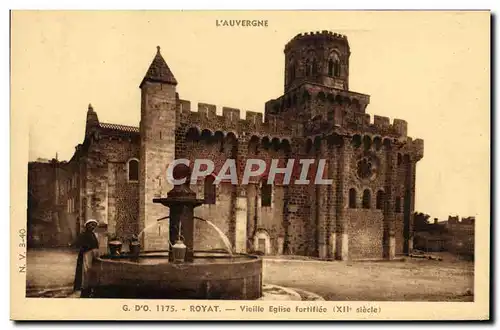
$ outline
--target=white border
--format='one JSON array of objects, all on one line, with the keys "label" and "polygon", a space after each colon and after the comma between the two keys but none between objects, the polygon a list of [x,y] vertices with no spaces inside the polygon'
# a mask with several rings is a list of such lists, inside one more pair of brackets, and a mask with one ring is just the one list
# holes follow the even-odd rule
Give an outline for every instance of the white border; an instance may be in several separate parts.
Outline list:
[{"label": "white border", "polygon": [[[498,12],[499,0],[488,1],[481,0],[469,1],[460,0],[448,1],[428,0],[410,1],[369,1],[353,0],[342,2],[338,1],[332,2],[310,0],[306,2],[302,1],[288,1],[281,3],[271,3],[267,1],[242,1],[234,2],[213,0],[209,2],[183,0],[175,3],[162,1],[121,1],[117,3],[100,0],[88,0],[84,2],[52,1],[46,1],[42,4],[37,1],[6,1],[1,3],[5,7],[0,18],[2,23],[1,44],[4,46],[1,53],[2,59],[3,86],[2,90],[2,101],[4,105],[1,115],[3,120],[0,120],[2,138],[0,138],[0,144],[4,154],[9,154],[9,161],[1,162],[0,188],[2,192],[0,201],[4,222],[11,218],[9,212],[10,204],[10,151],[10,112],[9,87],[10,83],[9,42],[9,13],[6,9],[147,9],[208,9],[212,10],[219,9],[332,9],[340,10],[355,9],[376,9],[380,10],[396,8],[400,10],[420,9],[424,8],[432,10],[491,9],[494,13]],[[8,320],[10,313],[10,291],[5,289],[2,302],[3,320]],[[10,246],[2,249],[4,263],[8,263],[6,270],[10,265]],[[1,283],[10,283],[9,271],[1,272],[2,278]],[[7,230],[3,230],[3,242],[9,242],[10,223]],[[434,328],[454,325],[434,324],[425,324],[429,328]],[[364,324],[357,324],[353,327],[364,328]],[[203,327],[210,326],[220,326],[220,324],[207,325],[203,323]],[[104,328],[91,323],[92,328]],[[498,35],[495,35],[495,43],[498,43]],[[492,94],[498,94],[498,86]],[[260,327],[267,326],[262,324],[253,324]],[[405,324],[412,326],[419,326],[419,324]],[[494,124],[498,124],[498,114]],[[9,328],[13,327],[13,323],[9,322]],[[480,324],[468,324],[473,327]],[[304,326],[309,326],[309,324],[300,323]],[[286,326],[293,326],[289,322]],[[381,324],[377,326],[386,326],[386,324]],[[170,324],[169,328],[176,324]],[[497,155],[499,150],[495,149]],[[350,324],[350,329],[354,326]]]}]

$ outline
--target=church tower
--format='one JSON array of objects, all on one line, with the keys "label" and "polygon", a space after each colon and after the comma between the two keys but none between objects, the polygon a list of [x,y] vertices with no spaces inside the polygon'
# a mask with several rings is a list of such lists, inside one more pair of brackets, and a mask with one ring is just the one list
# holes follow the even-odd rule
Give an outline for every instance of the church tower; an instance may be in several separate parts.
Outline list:
[{"label": "church tower", "polygon": [[[168,215],[168,209],[161,205],[153,203],[153,198],[164,196],[173,187],[167,180],[166,169],[175,157],[176,100],[176,89],[177,81],[160,53],[160,49],[158,45],[156,55],[140,85],[141,93],[141,108],[140,131],[141,140],[140,147],[140,162],[139,217],[139,226],[141,230],[156,223],[158,219]],[[144,245],[145,250],[167,248],[165,238],[169,234],[165,233],[160,236],[152,230],[146,230],[144,237]],[[163,226],[164,230],[168,232],[168,226]]]},{"label": "church tower", "polygon": [[266,103],[265,115],[273,115],[284,116],[298,120],[308,124],[315,125],[310,120],[322,118],[337,126],[342,126],[345,118],[359,114],[364,114],[369,101],[369,96],[349,90],[349,60],[351,52],[347,36],[327,31],[298,34],[286,44],[284,51],[285,58],[284,89],[283,95]]}]

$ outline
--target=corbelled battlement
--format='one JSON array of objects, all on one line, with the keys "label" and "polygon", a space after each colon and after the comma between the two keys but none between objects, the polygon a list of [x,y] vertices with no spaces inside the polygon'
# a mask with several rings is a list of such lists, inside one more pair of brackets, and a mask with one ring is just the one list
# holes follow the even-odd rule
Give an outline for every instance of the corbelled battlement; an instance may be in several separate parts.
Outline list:
[{"label": "corbelled battlement", "polygon": [[178,105],[178,110],[180,114],[181,123],[189,125],[193,125],[213,130],[232,131],[237,134],[245,132],[254,132],[260,134],[284,135],[289,136],[292,130],[297,128],[291,123],[284,120],[282,116],[276,115],[267,115],[265,123],[262,113],[250,111],[245,112],[247,118],[241,118],[241,110],[237,108],[222,106],[222,115],[217,115],[217,105],[201,102],[198,103],[197,111],[191,111],[191,102],[186,100],[179,100]]},{"label": "corbelled battlement", "polygon": [[210,120],[219,118],[227,122],[238,122],[240,119],[240,109],[230,107],[222,106],[222,116],[217,115],[217,105],[201,102],[198,103],[197,112],[191,111],[191,102],[186,100],[179,100],[178,104],[179,110],[182,115],[193,116],[202,118],[206,118]]},{"label": "corbelled battlement", "polygon": [[416,162],[423,158],[424,152],[424,142],[422,139],[418,139],[412,140],[412,139],[408,137],[405,141],[401,141],[399,142],[403,142],[400,146],[400,152],[410,155],[411,159]]},{"label": "corbelled battlement", "polygon": [[373,117],[373,122],[371,122],[371,118],[370,114],[364,113],[354,113],[354,117],[359,117],[360,119],[356,120],[358,123],[362,123],[364,127],[371,131],[383,133],[388,132],[397,135],[401,137],[407,137],[407,123],[405,120],[394,118],[391,125],[390,117],[375,115]]},{"label": "corbelled battlement", "polygon": [[259,125],[262,124],[263,120],[263,114],[258,112],[248,111],[246,111],[246,121],[247,121],[256,125],[259,124]]},{"label": "corbelled battlement", "polygon": [[327,109],[328,112],[319,112],[305,123],[305,129],[304,133],[307,135],[328,134],[333,131],[339,134],[351,135],[356,134],[368,134],[376,136],[384,137],[403,138],[408,141],[407,132],[407,122],[401,119],[393,119],[392,121],[387,117],[375,115],[372,123],[370,114],[359,112],[344,112],[341,108]]},{"label": "corbelled battlement", "polygon": [[[292,116],[293,112],[302,112],[304,116],[308,114],[313,115],[317,111],[323,111],[327,112],[336,107],[341,106],[347,109],[348,108],[354,112],[365,112],[370,100],[369,95],[348,91],[337,90],[311,83],[291,90],[286,94],[274,99],[269,100],[265,104],[265,113],[270,114],[283,113],[286,117],[289,112],[288,119]],[[304,112],[304,105],[308,109]]]},{"label": "corbelled battlement", "polygon": [[332,38],[339,39],[347,39],[347,36],[330,31],[324,30],[320,31],[314,31],[310,32],[300,33],[293,38],[294,40],[297,39],[304,37],[311,36],[316,36],[320,35],[325,36],[331,36]]},{"label": "corbelled battlement", "polygon": [[222,117],[223,117],[229,122],[238,122],[240,119],[240,110],[235,108],[227,107],[223,107],[222,110]]},{"label": "corbelled battlement", "polygon": [[290,47],[295,43],[304,41],[309,42],[313,40],[324,41],[340,41],[348,44],[347,36],[337,33],[330,31],[324,30],[322,31],[317,31],[301,33],[297,35],[293,38],[286,44],[285,49],[286,51]]},{"label": "corbelled battlement", "polygon": [[419,160],[423,158],[424,154],[424,141],[421,139],[417,139],[413,141],[412,141],[411,145],[414,156],[415,154],[416,160]]},{"label": "corbelled battlement", "polygon": [[[179,100],[178,107],[181,117],[181,122],[215,130],[231,130],[236,133],[241,132],[253,132],[261,134],[285,135],[298,134],[302,134],[303,123],[292,118],[287,118],[281,113],[277,114],[266,111],[265,119],[262,113],[250,111],[245,112],[245,118],[242,118],[240,109],[230,107],[222,106],[222,115],[217,115],[217,106],[209,103],[199,102],[197,107],[197,111],[191,111],[191,102],[186,100]],[[349,112],[339,116],[334,115],[334,119],[329,119],[327,114],[314,117],[309,123],[305,123],[306,127],[306,133],[329,133],[323,130],[331,130],[335,127],[339,127],[351,131],[365,132],[382,136],[407,137],[408,123],[404,120],[396,118],[392,120],[384,116],[374,115],[372,120],[372,115],[362,112]]]}]

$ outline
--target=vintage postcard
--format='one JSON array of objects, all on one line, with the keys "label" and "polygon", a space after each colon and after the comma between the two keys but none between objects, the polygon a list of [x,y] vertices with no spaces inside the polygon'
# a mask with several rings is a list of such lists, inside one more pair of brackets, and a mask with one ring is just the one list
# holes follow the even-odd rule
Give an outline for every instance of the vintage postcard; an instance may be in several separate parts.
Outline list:
[{"label": "vintage postcard", "polygon": [[20,320],[488,320],[490,313],[490,11],[11,11],[11,183],[11,319]]}]

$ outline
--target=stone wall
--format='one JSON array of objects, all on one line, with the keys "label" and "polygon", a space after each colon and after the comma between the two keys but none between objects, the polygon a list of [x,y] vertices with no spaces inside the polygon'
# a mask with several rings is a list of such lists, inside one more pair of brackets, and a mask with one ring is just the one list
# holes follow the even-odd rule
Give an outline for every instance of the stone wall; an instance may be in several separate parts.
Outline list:
[{"label": "stone wall", "polygon": [[[206,204],[195,208],[195,216],[210,221],[221,230],[224,234],[229,239],[231,235],[230,230],[230,222],[233,220],[231,216],[234,205],[232,190],[233,188],[231,184],[227,183],[217,185],[216,190],[217,195],[216,200],[216,204]],[[194,247],[195,250],[210,250],[219,249],[226,250],[225,245],[220,235],[215,228],[214,228],[206,222],[199,220],[195,220]],[[197,191],[197,198],[203,198],[203,185],[199,185],[192,190]]]},{"label": "stone wall", "polygon": [[108,190],[108,231],[115,234],[124,239],[130,238],[132,234],[139,234],[139,182],[128,182],[126,163],[109,163]]},{"label": "stone wall", "polygon": [[103,131],[93,139],[85,158],[81,160],[85,162],[84,170],[85,176],[84,185],[82,189],[82,204],[84,221],[93,218],[99,221],[102,227],[99,231],[100,245],[103,252],[107,251],[107,239],[109,235],[115,235],[122,240],[126,240],[134,233],[138,234],[138,205],[139,201],[138,182],[128,182],[128,160],[139,158],[139,142],[137,136],[127,137],[118,137],[112,132]]},{"label": "stone wall", "polygon": [[378,210],[354,209],[348,209],[346,212],[346,218],[348,222],[349,246],[349,259],[381,259],[383,255],[382,243],[383,231],[383,216],[382,211]]},{"label": "stone wall", "polygon": [[283,237],[284,233],[283,226],[283,209],[284,205],[283,194],[284,191],[283,186],[274,185],[273,188],[271,206],[267,206],[261,207],[261,220],[259,224],[258,228],[266,231],[269,236],[271,245],[270,249],[272,254],[278,254],[281,248],[279,242],[279,238]]},{"label": "stone wall", "polygon": [[308,231],[311,212],[311,206],[309,202],[308,186],[304,185],[293,185],[289,187],[288,213],[289,228],[288,233],[289,247],[289,254],[306,255],[309,250],[309,240],[312,234]]},{"label": "stone wall", "polygon": [[[206,159],[211,160],[214,164],[213,174],[218,174],[226,160],[231,158],[233,147],[236,141],[227,141],[223,135],[216,134],[214,135],[210,132],[202,132],[202,136],[195,137],[196,141],[189,137],[185,140],[185,148],[178,148],[180,154],[178,158],[185,158],[189,160],[192,168],[196,159]],[[234,234],[232,229],[233,211],[235,204],[234,187],[227,182],[216,185],[215,189],[216,193],[216,204],[206,204],[195,208],[195,216],[211,221],[214,225],[218,227],[234,246],[233,238]],[[195,220],[195,241],[194,250],[201,250],[225,249],[225,245],[216,229],[207,223],[199,220]],[[192,188],[197,194],[197,199],[204,199],[205,196],[204,185],[206,177],[199,177],[197,182],[191,182]]]},{"label": "stone wall", "polygon": [[78,231],[77,225],[78,223],[78,204],[79,198],[77,181],[78,177],[71,164],[54,159],[47,162],[33,162],[29,163],[28,168],[28,243],[28,247],[66,247],[74,242]]},{"label": "stone wall", "polygon": [[[141,182],[139,190],[139,229],[147,228],[156,224],[158,219],[168,215],[168,208],[160,204],[153,203],[153,198],[163,197],[174,187],[166,180],[166,171],[168,166],[175,158],[175,136],[177,120],[176,111],[176,90],[174,85],[145,81],[141,86],[142,95],[141,100],[140,145],[140,174],[139,181]],[[151,234],[146,232],[144,238],[144,246],[146,250],[165,249],[165,237],[159,237],[157,233]],[[168,233],[164,233],[167,238]]]},{"label": "stone wall", "polygon": [[404,246],[405,242],[404,237],[404,218],[402,213],[397,213],[395,217],[395,254],[398,255],[402,255],[404,252]]}]

